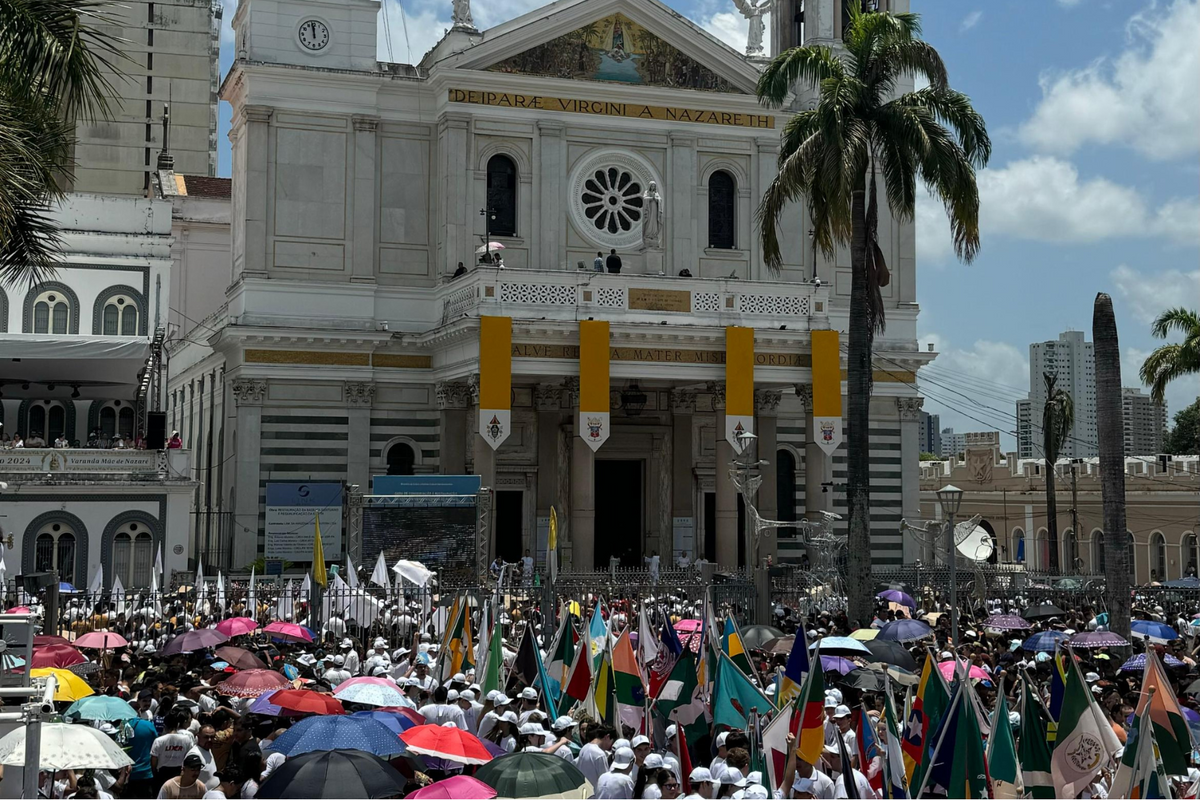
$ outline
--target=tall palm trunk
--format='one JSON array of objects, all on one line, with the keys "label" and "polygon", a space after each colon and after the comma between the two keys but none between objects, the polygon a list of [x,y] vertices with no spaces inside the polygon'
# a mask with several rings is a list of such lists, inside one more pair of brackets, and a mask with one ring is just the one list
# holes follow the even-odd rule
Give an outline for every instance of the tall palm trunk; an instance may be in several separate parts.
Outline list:
[{"label": "tall palm trunk", "polygon": [[873,586],[871,574],[869,451],[869,429],[873,330],[868,308],[868,281],[866,259],[867,238],[866,225],[866,177],[864,173],[852,195],[852,225],[851,248],[852,276],[849,321],[847,369],[848,414],[847,419],[847,503],[849,512],[848,533],[848,609],[851,623],[869,624],[873,611]]},{"label": "tall palm trunk", "polygon": [[1131,546],[1127,532],[1126,521],[1121,378],[1118,335],[1111,298],[1106,293],[1098,293],[1094,304],[1093,329],[1100,474],[1102,495],[1105,544],[1105,600],[1110,616],[1110,630],[1125,638],[1130,639],[1130,572],[1129,557]]},{"label": "tall palm trunk", "polygon": [[1047,516],[1049,562],[1047,566],[1051,574],[1059,574],[1060,568],[1058,522],[1057,515],[1056,480],[1055,466],[1057,459],[1057,453],[1053,453],[1048,450],[1044,453],[1046,465],[1046,480],[1045,484]]}]

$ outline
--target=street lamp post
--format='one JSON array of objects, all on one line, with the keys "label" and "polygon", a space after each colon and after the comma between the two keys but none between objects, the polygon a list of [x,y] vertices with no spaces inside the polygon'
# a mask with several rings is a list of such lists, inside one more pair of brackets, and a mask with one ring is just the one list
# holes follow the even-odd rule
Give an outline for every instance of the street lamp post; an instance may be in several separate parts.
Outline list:
[{"label": "street lamp post", "polygon": [[952,645],[957,648],[959,641],[958,616],[958,604],[956,574],[955,517],[959,510],[962,501],[963,491],[952,485],[947,485],[936,492],[941,508],[948,518],[946,545],[949,568],[949,573],[951,600],[951,623]]}]

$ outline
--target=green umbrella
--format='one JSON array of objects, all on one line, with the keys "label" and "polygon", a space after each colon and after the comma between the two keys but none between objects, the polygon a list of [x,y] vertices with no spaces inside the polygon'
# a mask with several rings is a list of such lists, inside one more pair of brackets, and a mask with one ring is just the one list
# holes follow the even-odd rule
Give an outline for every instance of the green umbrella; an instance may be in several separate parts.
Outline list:
[{"label": "green umbrella", "polygon": [[117,697],[102,695],[93,695],[76,700],[66,711],[64,716],[83,720],[112,721],[133,719],[139,716],[129,703]]},{"label": "green umbrella", "polygon": [[586,780],[582,772],[570,762],[555,755],[536,752],[518,752],[495,758],[477,769],[475,777],[495,789],[500,797],[521,798],[542,797],[562,794],[583,786]]}]

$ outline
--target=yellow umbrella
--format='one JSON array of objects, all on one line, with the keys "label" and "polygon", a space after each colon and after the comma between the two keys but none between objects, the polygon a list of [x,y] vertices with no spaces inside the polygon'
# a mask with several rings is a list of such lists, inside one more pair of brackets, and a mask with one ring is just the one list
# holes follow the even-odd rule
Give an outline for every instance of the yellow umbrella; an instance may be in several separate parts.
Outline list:
[{"label": "yellow umbrella", "polygon": [[876,638],[880,630],[873,628],[861,628],[850,633],[850,638],[860,641],[868,641]]},{"label": "yellow umbrella", "polygon": [[72,702],[94,694],[94,690],[90,687],[86,681],[68,670],[56,668],[40,668],[31,670],[30,675],[34,678],[42,678],[53,675],[57,679],[57,683],[54,697],[54,701]]}]

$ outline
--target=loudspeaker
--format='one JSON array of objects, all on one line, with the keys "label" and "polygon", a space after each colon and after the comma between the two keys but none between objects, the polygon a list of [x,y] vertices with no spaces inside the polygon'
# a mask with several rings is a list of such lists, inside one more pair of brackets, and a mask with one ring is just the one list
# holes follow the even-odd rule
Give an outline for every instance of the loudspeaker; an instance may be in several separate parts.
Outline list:
[{"label": "loudspeaker", "polygon": [[158,411],[152,411],[148,413],[146,436],[146,448],[152,450],[160,450],[165,448],[166,440],[166,412]]}]

